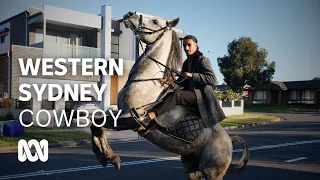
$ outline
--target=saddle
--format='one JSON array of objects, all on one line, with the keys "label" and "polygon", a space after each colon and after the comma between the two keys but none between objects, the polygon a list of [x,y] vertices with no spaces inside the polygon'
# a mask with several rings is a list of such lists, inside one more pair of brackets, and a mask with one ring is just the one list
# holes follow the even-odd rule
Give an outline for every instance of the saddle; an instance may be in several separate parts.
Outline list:
[{"label": "saddle", "polygon": [[204,123],[196,109],[191,109],[191,110],[186,107],[181,105],[178,105],[174,107],[174,108],[158,117],[155,119],[156,123],[160,126],[159,129],[161,132],[172,137],[183,141],[189,143],[193,143],[197,141],[203,132],[204,128]]},{"label": "saddle", "polygon": [[[155,118],[155,122],[156,122],[158,126],[157,128],[163,133],[174,138],[181,140],[188,143],[193,143],[197,141],[203,133],[204,127],[204,123],[197,109],[190,109],[187,107],[182,105],[178,105],[173,108],[160,116]],[[140,116],[137,109],[133,108],[131,113],[135,118]],[[174,90],[169,88],[163,92],[159,99],[161,99],[166,96],[167,93]],[[152,105],[145,109],[151,109]]]}]

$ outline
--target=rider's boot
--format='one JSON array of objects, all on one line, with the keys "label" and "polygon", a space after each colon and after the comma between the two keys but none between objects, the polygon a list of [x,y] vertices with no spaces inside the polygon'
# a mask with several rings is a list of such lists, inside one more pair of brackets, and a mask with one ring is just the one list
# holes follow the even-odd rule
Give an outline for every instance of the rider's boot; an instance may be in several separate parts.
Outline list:
[{"label": "rider's boot", "polygon": [[132,116],[136,121],[138,123],[145,128],[147,128],[153,120],[149,115],[146,110],[142,110],[142,111],[139,109],[132,108],[131,111]]}]

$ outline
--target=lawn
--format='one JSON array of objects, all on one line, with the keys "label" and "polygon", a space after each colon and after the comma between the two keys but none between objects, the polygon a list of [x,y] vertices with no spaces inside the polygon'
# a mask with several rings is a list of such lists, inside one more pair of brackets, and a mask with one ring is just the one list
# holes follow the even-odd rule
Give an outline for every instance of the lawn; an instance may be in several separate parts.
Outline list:
[{"label": "lawn", "polygon": [[235,115],[231,115],[227,116],[228,120],[230,118],[235,118],[247,116],[251,116],[254,114],[250,113],[242,113],[244,114]]},{"label": "lawn", "polygon": [[30,140],[31,139],[35,139],[39,141],[42,139],[47,139],[49,143],[49,145],[60,145],[71,144],[69,145],[87,142],[91,142],[91,135],[83,131],[77,131],[51,132],[37,131],[25,129],[26,133],[19,137],[0,137],[0,147],[16,147],[20,139]]},{"label": "lawn", "polygon": [[252,104],[254,105],[245,104],[244,107],[244,111],[247,112],[264,112],[281,113],[292,113],[299,112],[303,109],[316,109],[320,107],[318,106],[311,106],[304,105],[306,106],[298,105],[277,105],[259,104]]}]

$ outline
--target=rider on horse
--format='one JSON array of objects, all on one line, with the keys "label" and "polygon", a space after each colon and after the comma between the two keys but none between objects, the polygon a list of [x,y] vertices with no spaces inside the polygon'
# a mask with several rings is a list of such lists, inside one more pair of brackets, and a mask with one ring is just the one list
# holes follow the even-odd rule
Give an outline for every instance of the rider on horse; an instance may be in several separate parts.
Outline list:
[{"label": "rider on horse", "polygon": [[200,112],[201,118],[203,118],[205,127],[209,127],[214,125],[219,122],[225,119],[226,117],[215,96],[213,87],[216,81],[215,73],[213,71],[211,67],[209,59],[202,54],[199,50],[198,41],[196,37],[192,35],[186,35],[183,40],[183,45],[187,58],[184,62],[181,71],[188,78],[182,82],[181,80],[186,77],[179,77],[177,82],[181,81],[178,85],[184,89],[179,88],[169,93],[164,97],[163,101],[155,105],[149,112],[145,112],[136,119],[140,124],[146,127],[155,119],[173,108],[177,105],[182,105],[187,107],[190,109],[195,109]]}]

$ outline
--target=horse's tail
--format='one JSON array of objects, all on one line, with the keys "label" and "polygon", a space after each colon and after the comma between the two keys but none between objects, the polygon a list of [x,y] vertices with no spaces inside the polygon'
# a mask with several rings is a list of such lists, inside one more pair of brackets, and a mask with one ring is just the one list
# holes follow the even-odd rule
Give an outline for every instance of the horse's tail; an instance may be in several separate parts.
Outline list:
[{"label": "horse's tail", "polygon": [[243,154],[241,159],[240,160],[238,164],[230,164],[230,165],[227,170],[227,173],[229,173],[239,172],[243,171],[248,161],[249,151],[247,145],[247,144],[244,139],[239,136],[233,136],[232,138],[231,136],[232,144],[239,145],[241,145],[243,150]]}]

